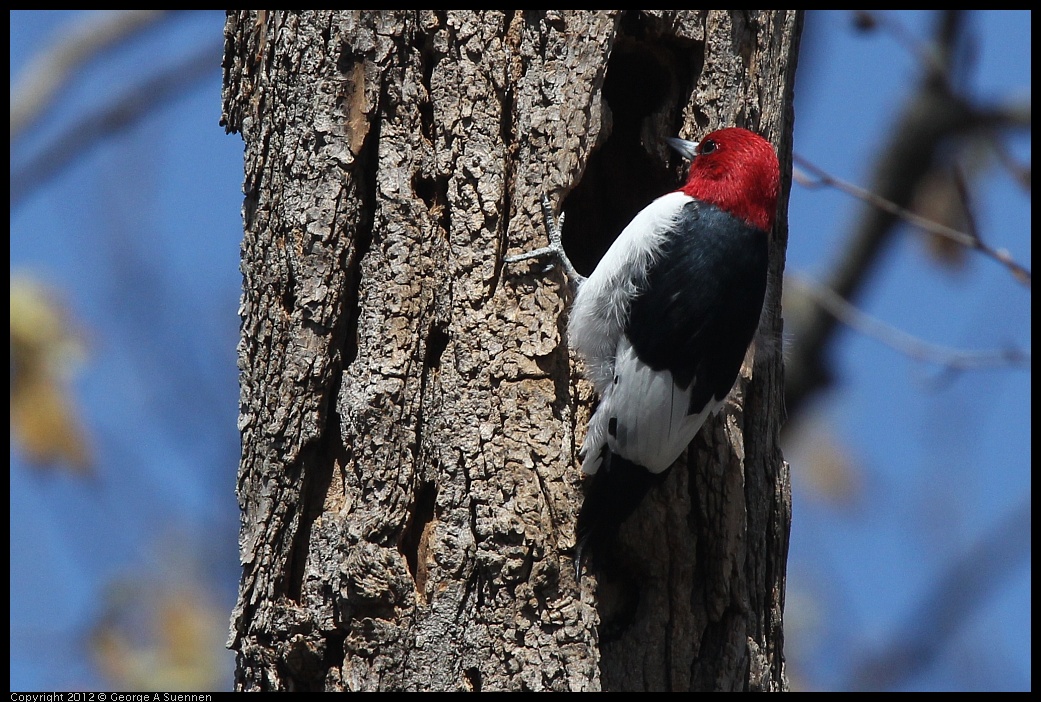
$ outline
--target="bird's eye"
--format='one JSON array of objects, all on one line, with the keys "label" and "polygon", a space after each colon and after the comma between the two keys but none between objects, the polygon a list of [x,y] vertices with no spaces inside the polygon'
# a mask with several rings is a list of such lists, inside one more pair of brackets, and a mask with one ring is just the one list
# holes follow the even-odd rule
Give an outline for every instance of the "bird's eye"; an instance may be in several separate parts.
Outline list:
[{"label": "bird's eye", "polygon": [[700,151],[703,155],[712,153],[716,150],[717,146],[714,140],[710,140],[702,142]]}]

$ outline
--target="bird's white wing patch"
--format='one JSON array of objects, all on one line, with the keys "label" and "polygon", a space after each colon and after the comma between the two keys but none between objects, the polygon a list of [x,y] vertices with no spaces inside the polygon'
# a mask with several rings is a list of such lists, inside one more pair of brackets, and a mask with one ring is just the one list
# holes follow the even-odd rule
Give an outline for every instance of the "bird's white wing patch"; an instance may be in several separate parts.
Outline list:
[{"label": "bird's white wing patch", "polygon": [[614,453],[655,473],[663,472],[674,462],[693,439],[709,415],[718,410],[722,402],[710,402],[699,414],[688,414],[692,388],[681,388],[674,382],[672,373],[666,370],[655,371],[638,359],[630,343],[623,337],[618,346],[615,361],[613,381],[603,394],[599,407],[590,421],[583,447],[583,472],[594,474],[600,466],[604,446]]},{"label": "bird's white wing patch", "polygon": [[684,207],[691,199],[682,193],[674,192],[658,198],[641,211],[619,235],[590,276],[580,286],[570,313],[568,334],[571,347],[584,359],[586,377],[593,382],[602,397],[611,385],[615,353],[624,329],[631,301],[646,284],[647,272],[659,255],[667,231],[674,226]]}]

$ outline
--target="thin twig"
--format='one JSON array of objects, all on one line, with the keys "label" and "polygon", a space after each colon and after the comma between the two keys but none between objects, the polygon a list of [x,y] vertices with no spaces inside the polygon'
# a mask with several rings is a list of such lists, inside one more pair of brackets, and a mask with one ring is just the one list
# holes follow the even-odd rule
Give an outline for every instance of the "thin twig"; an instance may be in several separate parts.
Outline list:
[{"label": "thin twig", "polygon": [[993,249],[978,237],[920,216],[870,191],[836,177],[823,170],[797,154],[793,154],[793,159],[800,167],[793,168],[793,179],[801,185],[811,189],[829,187],[837,189],[898,217],[910,224],[930,233],[947,238],[967,248],[981,252],[1006,267],[1018,281],[1027,287],[1031,287],[1031,271],[1016,261],[1006,249]]},{"label": "thin twig", "polygon": [[833,290],[804,278],[788,274],[785,280],[786,284],[795,286],[803,294],[809,297],[843,324],[915,360],[938,365],[950,370],[961,371],[992,367],[1017,366],[1030,367],[1031,353],[1014,348],[974,351],[948,347],[927,342],[863,312],[844,299]]}]

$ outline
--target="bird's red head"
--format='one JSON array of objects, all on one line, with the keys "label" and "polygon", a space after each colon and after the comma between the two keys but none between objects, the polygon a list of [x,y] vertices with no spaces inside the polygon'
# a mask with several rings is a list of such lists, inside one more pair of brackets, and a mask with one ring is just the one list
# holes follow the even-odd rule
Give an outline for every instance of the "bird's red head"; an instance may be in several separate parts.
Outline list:
[{"label": "bird's red head", "polygon": [[692,197],[712,204],[761,230],[771,231],[775,218],[780,179],[779,163],[772,145],[763,137],[742,128],[726,128],[708,134],[699,142],[693,157],[687,181],[681,190]]}]

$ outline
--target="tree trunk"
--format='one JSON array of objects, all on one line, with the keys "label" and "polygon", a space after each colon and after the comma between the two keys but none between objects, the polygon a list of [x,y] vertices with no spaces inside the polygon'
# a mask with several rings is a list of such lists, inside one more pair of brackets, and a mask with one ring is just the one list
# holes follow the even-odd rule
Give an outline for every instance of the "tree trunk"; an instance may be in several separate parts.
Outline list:
[{"label": "tree trunk", "polygon": [[[336,11],[280,13],[230,12],[226,27],[224,125],[245,138],[242,330],[240,345],[242,456],[238,483],[243,571],[230,644],[238,653],[236,687],[243,690],[785,690],[782,625],[790,504],[788,472],[778,447],[782,378],[778,295],[784,259],[794,68],[802,16],[792,11]],[[754,128],[776,143],[786,176],[772,259],[764,338],[725,409],[623,528],[618,547],[622,570],[576,582],[572,557],[574,521],[583,495],[576,454],[595,397],[570,358],[564,333],[570,296],[560,272],[526,264],[504,269],[502,257],[545,243],[539,205],[543,193],[567,216],[563,240],[581,269],[589,270],[635,211],[677,184],[684,165],[666,153],[661,138],[730,125]]]}]

